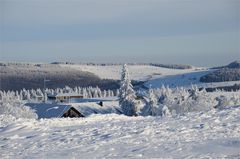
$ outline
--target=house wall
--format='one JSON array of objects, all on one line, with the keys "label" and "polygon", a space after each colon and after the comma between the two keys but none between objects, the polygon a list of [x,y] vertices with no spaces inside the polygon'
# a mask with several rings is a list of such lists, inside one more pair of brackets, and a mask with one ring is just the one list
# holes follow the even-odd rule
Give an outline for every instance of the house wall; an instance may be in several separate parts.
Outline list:
[{"label": "house wall", "polygon": [[74,108],[73,107],[68,110],[68,111],[64,113],[62,117],[68,117],[72,118],[79,117],[84,117],[81,113]]}]

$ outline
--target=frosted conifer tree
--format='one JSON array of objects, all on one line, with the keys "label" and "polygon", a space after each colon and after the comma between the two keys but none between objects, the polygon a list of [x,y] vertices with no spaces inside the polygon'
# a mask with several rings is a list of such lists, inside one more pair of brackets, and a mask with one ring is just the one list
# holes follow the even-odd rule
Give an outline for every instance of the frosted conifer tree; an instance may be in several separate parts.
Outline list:
[{"label": "frosted conifer tree", "polygon": [[88,98],[88,93],[86,89],[87,88],[83,88],[83,96],[84,98]]},{"label": "frosted conifer tree", "polygon": [[27,100],[30,101],[31,99],[31,95],[29,89],[27,92]]},{"label": "frosted conifer tree", "polygon": [[166,117],[171,116],[171,114],[167,106],[165,104],[162,109],[162,116],[168,116]]},{"label": "frosted conifer tree", "polygon": [[94,88],[96,89],[98,96],[99,97],[101,98],[102,96],[102,92],[100,88],[98,87]]},{"label": "frosted conifer tree", "polygon": [[107,97],[107,91],[105,89],[102,94],[102,97]]},{"label": "frosted conifer tree", "polygon": [[128,71],[126,63],[125,65],[124,63],[122,71],[120,87],[119,94],[119,105],[121,106],[123,113],[124,114],[130,116],[136,115],[136,108],[135,99],[136,97],[134,89],[133,91],[133,86],[132,86]]},{"label": "frosted conifer tree", "polygon": [[220,97],[216,97],[216,101],[219,103],[215,106],[214,107],[214,108],[223,109],[224,109],[224,106],[225,108],[228,104],[228,101],[226,97],[222,95]]},{"label": "frosted conifer tree", "polygon": [[75,87],[73,91],[76,95],[77,94],[79,93],[78,88],[79,87]]},{"label": "frosted conifer tree", "polygon": [[111,97],[111,90],[108,90],[107,93],[107,97]]},{"label": "frosted conifer tree", "polygon": [[98,98],[99,96],[98,91],[99,90],[95,89],[93,94],[93,98]]},{"label": "frosted conifer tree", "polygon": [[117,89],[116,92],[116,94],[114,95],[119,96],[120,92],[119,94],[119,89]]},{"label": "frosted conifer tree", "polygon": [[153,89],[149,89],[149,101],[148,105],[149,109],[149,115],[155,116],[159,115],[158,100],[156,97],[156,95],[154,93]]},{"label": "frosted conifer tree", "polygon": [[115,96],[114,95],[114,93],[111,89],[110,96],[111,97]]}]

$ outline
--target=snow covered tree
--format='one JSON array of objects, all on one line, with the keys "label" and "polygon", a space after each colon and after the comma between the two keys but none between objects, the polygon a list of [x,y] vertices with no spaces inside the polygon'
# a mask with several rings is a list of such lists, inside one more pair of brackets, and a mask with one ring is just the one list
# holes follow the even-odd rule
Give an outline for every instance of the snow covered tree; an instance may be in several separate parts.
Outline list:
[{"label": "snow covered tree", "polygon": [[30,101],[31,99],[31,95],[29,90],[27,90],[27,100]]},{"label": "snow covered tree", "polygon": [[120,87],[119,94],[119,105],[121,106],[123,113],[124,114],[130,116],[136,115],[136,104],[135,99],[136,97],[135,92],[131,83],[130,77],[129,76],[128,69],[126,64],[124,64],[123,67],[122,71]]},{"label": "snow covered tree", "polygon": [[98,90],[96,89],[94,89],[93,98],[98,98],[99,97]]},{"label": "snow covered tree", "polygon": [[79,92],[78,87],[74,87],[73,92],[76,94],[80,93]]},{"label": "snow covered tree", "polygon": [[171,114],[167,106],[165,104],[162,109],[162,116],[170,117],[171,115]]},{"label": "snow covered tree", "polygon": [[149,115],[155,116],[160,115],[159,112],[160,112],[159,109],[158,100],[155,94],[154,93],[153,89],[149,89],[149,104],[148,102]]},{"label": "snow covered tree", "polygon": [[119,94],[119,89],[117,89],[115,95],[115,96],[119,96],[120,92]]},{"label": "snow covered tree", "polygon": [[107,90],[107,97],[111,97],[111,90]]},{"label": "snow covered tree", "polygon": [[103,98],[107,97],[107,91],[105,89],[102,93],[102,97],[105,97]]},{"label": "snow covered tree", "polygon": [[10,100],[5,100],[1,102],[0,103],[0,115],[10,115],[16,118],[22,118],[37,119],[37,115],[34,110],[31,109],[23,104],[24,102],[17,100],[12,99]]},{"label": "snow covered tree", "polygon": [[216,101],[219,103],[215,106],[214,107],[214,108],[223,109],[227,106],[228,106],[229,102],[227,99],[228,98],[222,95],[220,97],[216,97]]},{"label": "snow covered tree", "polygon": [[88,99],[89,98],[93,98],[92,92],[90,88],[87,88]]},{"label": "snow covered tree", "polygon": [[191,90],[190,91],[190,95],[188,101],[191,105],[189,108],[189,111],[205,111],[209,110],[213,108],[216,102],[216,101],[211,95],[210,97],[208,93],[207,93],[205,89],[203,89],[200,91],[195,85],[195,88]]},{"label": "snow covered tree", "polygon": [[97,94],[97,96],[101,98],[102,96],[102,92],[100,88],[98,86],[97,88],[96,86],[95,91]]},{"label": "snow covered tree", "polygon": [[110,97],[113,97],[114,95],[114,93],[111,89],[110,93]]},{"label": "snow covered tree", "polygon": [[88,98],[88,93],[86,88],[83,88],[82,92],[83,96],[83,98]]},{"label": "snow covered tree", "polygon": [[230,99],[229,104],[232,105],[240,105],[240,93],[237,94],[236,92],[235,95],[234,93]]}]

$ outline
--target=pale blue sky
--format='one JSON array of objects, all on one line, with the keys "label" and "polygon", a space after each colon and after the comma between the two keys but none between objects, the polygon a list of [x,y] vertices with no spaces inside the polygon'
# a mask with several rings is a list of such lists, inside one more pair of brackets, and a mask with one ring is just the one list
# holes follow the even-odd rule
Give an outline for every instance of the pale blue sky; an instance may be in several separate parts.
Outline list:
[{"label": "pale blue sky", "polygon": [[226,64],[234,60],[240,59],[240,0],[0,0],[0,25],[1,61],[24,61],[43,62],[62,61],[85,62],[144,62],[175,63],[190,64],[198,66],[213,66]]}]

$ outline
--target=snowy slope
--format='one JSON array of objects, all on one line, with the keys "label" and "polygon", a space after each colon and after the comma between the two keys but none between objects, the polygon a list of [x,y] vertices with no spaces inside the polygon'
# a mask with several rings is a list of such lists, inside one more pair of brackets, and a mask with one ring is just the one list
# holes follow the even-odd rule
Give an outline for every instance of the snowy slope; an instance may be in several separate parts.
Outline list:
[{"label": "snowy slope", "polygon": [[174,75],[167,75],[154,79],[152,79],[144,83],[146,84],[143,84],[147,87],[155,88],[159,88],[163,85],[171,87],[186,87],[188,88],[192,86],[190,85],[196,85],[199,87],[205,87],[207,88],[212,87],[231,86],[235,84],[240,84],[240,81],[236,81],[220,82],[207,83],[203,83],[199,81],[200,77],[205,75],[214,70],[203,70],[201,71],[195,72],[191,72]]},{"label": "snowy slope", "polygon": [[227,109],[221,111],[215,110],[203,113],[192,113],[185,116],[168,118],[140,117],[128,117],[121,115],[97,115],[86,118],[68,119],[52,119],[38,120],[22,119],[14,120],[5,115],[0,116],[0,159],[11,158],[24,158],[28,159],[37,158],[110,158],[178,158],[240,158],[240,106]]},{"label": "snowy slope", "polygon": [[162,86],[163,85],[168,85],[170,87],[183,86],[187,86],[193,84],[197,84],[201,83],[199,81],[200,77],[209,73],[210,71],[211,70],[207,70],[205,71],[193,72],[189,73],[173,75],[169,75],[163,76],[159,78],[147,81],[145,84],[145,86],[156,88],[158,87],[158,88]]},{"label": "snowy slope", "polygon": [[[197,70],[193,69],[187,69],[183,70],[179,69],[171,69],[160,67],[145,65],[128,65],[128,68],[131,79],[136,80],[143,80],[143,81],[151,79],[164,75],[173,75],[191,72],[195,72]],[[121,75],[122,67],[121,65],[105,66],[101,66],[95,65],[97,66],[85,65],[76,65],[78,64],[70,65],[63,65],[63,64],[60,66],[65,67],[69,67],[78,70],[89,72],[93,73],[103,79],[114,79],[119,80]]]},{"label": "snowy slope", "polygon": [[[131,79],[136,80],[146,81],[144,85],[144,86],[148,87],[157,88],[161,87],[164,83],[164,85],[168,85],[170,87],[191,87],[192,84],[197,85],[200,87],[208,87],[206,88],[213,87],[228,86],[236,84],[240,84],[240,81],[221,82],[209,83],[205,83],[199,82],[200,77],[205,75],[215,70],[213,70],[205,68],[197,68],[181,70],[182,69],[171,69],[160,67],[145,65],[130,65],[128,66],[130,77]],[[102,66],[80,65],[75,64],[73,65],[63,65],[62,63],[61,67],[69,67],[77,70],[90,72],[93,73],[103,79],[115,79],[119,80],[121,75],[122,67],[121,65],[106,66]]]}]

